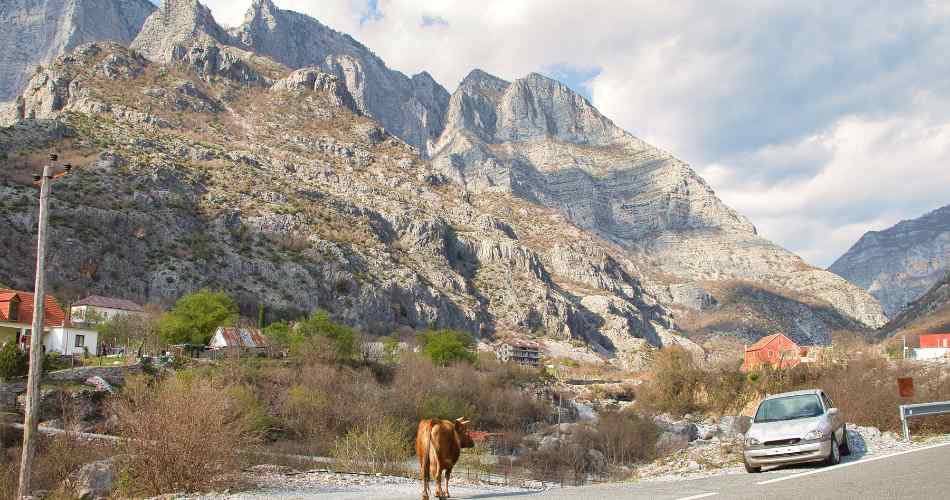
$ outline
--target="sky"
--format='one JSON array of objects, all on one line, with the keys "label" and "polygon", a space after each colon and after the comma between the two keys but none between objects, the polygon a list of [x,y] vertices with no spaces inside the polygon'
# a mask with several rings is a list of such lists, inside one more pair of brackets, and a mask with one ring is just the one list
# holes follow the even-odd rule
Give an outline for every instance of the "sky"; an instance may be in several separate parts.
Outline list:
[{"label": "sky", "polygon": [[[536,71],[559,79],[586,96],[604,114],[630,132],[691,164],[728,204],[750,218],[762,234],[822,268],[829,265],[867,231],[884,229],[903,219],[914,218],[950,202],[950,30],[950,3],[941,0],[857,1],[841,0],[797,2],[780,1],[498,0],[274,0],[279,7],[304,12],[364,43],[395,69],[411,74],[426,70],[450,91],[474,67],[510,80]],[[205,0],[220,23],[239,25],[251,0]]]}]

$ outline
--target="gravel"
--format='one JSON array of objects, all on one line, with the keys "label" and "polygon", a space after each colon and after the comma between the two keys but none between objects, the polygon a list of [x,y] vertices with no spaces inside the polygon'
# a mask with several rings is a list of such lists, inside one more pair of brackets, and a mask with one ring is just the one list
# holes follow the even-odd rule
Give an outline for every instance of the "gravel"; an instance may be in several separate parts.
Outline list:
[{"label": "gravel", "polygon": [[[342,499],[418,499],[421,491],[421,485],[418,480],[401,477],[381,475],[338,473],[326,470],[298,472],[285,467],[270,465],[261,465],[246,471],[243,479],[256,486],[252,490],[241,492],[230,492],[191,496],[184,498],[215,500],[227,499],[234,500],[327,498]],[[453,478],[450,484],[450,491],[454,497],[481,497],[494,494],[521,493],[540,490],[533,489],[497,486],[467,481],[462,478]],[[434,482],[429,488],[434,494]]]},{"label": "gravel", "polygon": [[[720,475],[745,473],[741,456],[741,436],[733,440],[720,440],[716,438],[709,440],[699,440],[692,442],[688,448],[635,469],[635,477],[640,480],[653,481],[675,481]],[[847,424],[852,450],[852,456],[843,458],[844,461],[852,461],[874,456],[884,455],[950,441],[950,435],[945,435],[914,438],[913,442],[908,443],[892,432],[882,432],[876,428]]]}]

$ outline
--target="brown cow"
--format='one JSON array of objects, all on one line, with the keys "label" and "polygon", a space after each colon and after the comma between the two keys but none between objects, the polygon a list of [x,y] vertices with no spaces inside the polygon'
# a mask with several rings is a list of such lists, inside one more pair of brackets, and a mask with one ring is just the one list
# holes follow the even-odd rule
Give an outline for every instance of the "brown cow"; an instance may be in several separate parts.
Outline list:
[{"label": "brown cow", "polygon": [[[429,500],[429,483],[432,478],[436,481],[435,495],[441,500],[450,497],[448,485],[452,469],[459,459],[461,448],[474,448],[474,443],[468,433],[466,426],[469,422],[462,417],[454,421],[435,419],[428,419],[420,421],[418,428],[416,440],[416,449],[420,464],[420,473],[423,484],[422,500]],[[445,487],[442,489],[442,475],[445,479]]]}]

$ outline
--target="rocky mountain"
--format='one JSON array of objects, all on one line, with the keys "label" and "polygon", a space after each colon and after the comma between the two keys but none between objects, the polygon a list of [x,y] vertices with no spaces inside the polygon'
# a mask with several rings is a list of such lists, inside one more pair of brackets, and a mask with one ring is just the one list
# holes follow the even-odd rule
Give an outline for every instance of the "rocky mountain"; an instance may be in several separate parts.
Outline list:
[{"label": "rocky mountain", "polygon": [[[621,130],[578,94],[559,82],[535,73],[511,83],[476,69],[464,79],[450,100],[445,130],[431,150],[434,166],[477,196],[489,192],[504,192],[559,211],[574,224],[622,247],[641,264],[644,272],[667,277],[654,281],[666,284],[654,292],[668,303],[680,306],[686,316],[704,315],[703,307],[717,309],[739,287],[758,286],[772,300],[760,302],[755,314],[764,320],[748,332],[753,337],[773,329],[789,332],[802,342],[825,343],[832,328],[882,325],[886,319],[875,299],[839,277],[809,266],[796,256],[761,237],[749,221],[720,201],[710,187],[687,164]],[[790,322],[763,321],[769,317],[797,319]],[[780,310],[796,312],[774,316]],[[836,318],[828,322],[828,311]]]},{"label": "rocky mountain", "polygon": [[[211,80],[191,64],[161,65],[118,45],[84,45],[35,76],[24,95],[17,125],[0,130],[0,148],[4,177],[0,189],[0,222],[10,230],[0,233],[4,248],[22,248],[22,237],[34,233],[36,194],[29,177],[44,161],[39,151],[55,150],[80,168],[56,183],[51,220],[50,285],[63,297],[91,291],[165,303],[202,286],[227,290],[252,312],[260,302],[275,311],[309,311],[319,306],[370,333],[384,333],[397,326],[460,328],[482,336],[515,333],[586,341],[598,351],[627,366],[638,363],[652,346],[679,344],[695,349],[692,343],[678,335],[670,313],[637,277],[637,268],[617,247],[565,222],[558,213],[503,193],[471,199],[435,170],[410,147],[352,108],[352,99],[336,77],[314,69],[288,70],[268,88],[215,75]],[[16,252],[0,262],[0,280],[14,287],[30,287],[31,251]],[[270,73],[252,60],[245,63],[253,74]]]},{"label": "rocky mountain", "polygon": [[[9,121],[16,125],[0,131],[0,171],[4,172],[0,221],[15,229],[0,240],[30,233],[34,191],[26,173],[39,167],[38,150],[56,148],[83,169],[56,188],[61,214],[53,222],[56,244],[51,281],[64,294],[76,289],[164,302],[200,286],[226,289],[252,310],[263,301],[275,309],[309,311],[318,306],[367,331],[383,332],[396,326],[448,326],[486,335],[511,333],[584,341],[623,365],[637,365],[651,347],[676,344],[698,349],[684,334],[699,341],[725,336],[748,341],[781,330],[803,344],[827,343],[833,330],[875,328],[886,321],[879,304],[867,292],[833,274],[810,267],[794,255],[758,236],[751,222],[724,204],[687,164],[623,131],[567,86],[536,73],[510,83],[476,69],[450,95],[425,73],[411,78],[391,70],[366,47],[306,16],[278,9],[268,0],[255,0],[242,26],[226,31],[197,0],[167,0],[145,22],[129,49],[113,44],[87,45],[33,76]],[[29,254],[0,261],[0,282],[28,287]]]},{"label": "rocky mountain", "polygon": [[207,49],[211,40],[221,50],[240,50],[267,57],[290,68],[316,67],[327,73],[335,75],[345,83],[359,110],[377,120],[389,131],[425,153],[429,142],[438,137],[444,127],[443,120],[449,97],[448,92],[427,73],[421,73],[410,78],[400,72],[389,69],[381,59],[350,36],[334,31],[309,16],[279,9],[269,0],[254,0],[242,25],[229,31],[220,27],[211,16],[210,11],[196,0],[166,0],[161,7],[149,20],[132,46],[154,61],[177,62],[195,47]]},{"label": "rocky mountain", "polygon": [[110,40],[125,44],[130,43],[138,33],[145,19],[155,10],[155,6],[147,0],[4,0],[0,5],[0,66],[0,102],[14,99],[21,93],[37,65],[46,64],[58,56],[86,42]]},{"label": "rocky mountain", "polygon": [[943,277],[945,271],[950,269],[950,206],[945,206],[916,219],[903,221],[886,230],[868,232],[828,269],[867,290],[881,302],[889,316],[894,317],[908,304],[919,298]]},{"label": "rocky mountain", "polygon": [[924,295],[910,303],[883,328],[875,332],[875,337],[880,340],[895,336],[910,336],[921,333],[940,333],[950,331],[950,272],[946,272]]}]

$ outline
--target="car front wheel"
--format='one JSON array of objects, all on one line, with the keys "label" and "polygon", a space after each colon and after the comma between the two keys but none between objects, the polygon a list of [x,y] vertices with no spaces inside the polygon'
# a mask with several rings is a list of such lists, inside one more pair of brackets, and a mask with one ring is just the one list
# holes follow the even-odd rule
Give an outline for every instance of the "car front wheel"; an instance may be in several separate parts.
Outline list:
[{"label": "car front wheel", "polygon": [[852,452],[850,444],[850,440],[846,426],[843,426],[842,429],[843,442],[841,444],[840,448],[840,452],[842,456],[850,456]]},{"label": "car front wheel", "polygon": [[832,432],[830,447],[830,452],[824,464],[830,466],[836,465],[840,463],[841,456],[841,452],[836,438]]}]

